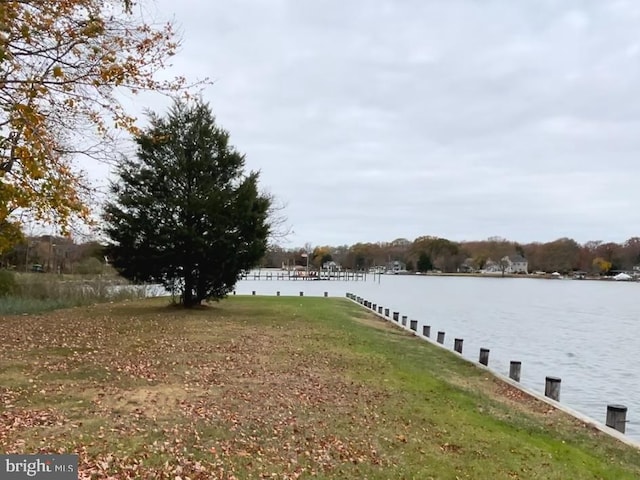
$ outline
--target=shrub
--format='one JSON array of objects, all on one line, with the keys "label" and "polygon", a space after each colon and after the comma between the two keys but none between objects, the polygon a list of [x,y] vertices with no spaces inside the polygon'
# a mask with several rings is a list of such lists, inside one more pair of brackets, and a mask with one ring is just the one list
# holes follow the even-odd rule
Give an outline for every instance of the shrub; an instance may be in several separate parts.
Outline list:
[{"label": "shrub", "polygon": [[102,274],[104,265],[101,261],[94,257],[91,257],[84,260],[78,264],[76,271],[80,274]]},{"label": "shrub", "polygon": [[12,294],[16,289],[16,284],[15,275],[13,272],[6,270],[0,270],[0,296],[6,296]]}]

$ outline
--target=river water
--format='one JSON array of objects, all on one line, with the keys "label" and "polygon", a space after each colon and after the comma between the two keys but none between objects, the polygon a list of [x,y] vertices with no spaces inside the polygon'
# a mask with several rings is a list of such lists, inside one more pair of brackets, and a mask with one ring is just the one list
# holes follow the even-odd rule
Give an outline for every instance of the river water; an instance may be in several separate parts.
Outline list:
[{"label": "river water", "polygon": [[628,406],[626,434],[640,441],[640,283],[488,277],[404,276],[387,275],[377,276],[368,275],[367,281],[241,280],[236,287],[237,294],[275,295],[278,290],[283,295],[298,295],[301,290],[308,296],[321,296],[326,290],[332,298],[350,292],[418,321],[418,332],[422,332],[422,325],[430,325],[432,338],[440,331],[446,331],[445,346],[452,349],[454,338],[463,338],[463,356],[477,362],[480,347],[490,349],[489,368],[508,376],[510,360],[522,361],[521,384],[543,394],[546,375],[562,378],[560,402],[604,424],[607,404],[620,404]]}]

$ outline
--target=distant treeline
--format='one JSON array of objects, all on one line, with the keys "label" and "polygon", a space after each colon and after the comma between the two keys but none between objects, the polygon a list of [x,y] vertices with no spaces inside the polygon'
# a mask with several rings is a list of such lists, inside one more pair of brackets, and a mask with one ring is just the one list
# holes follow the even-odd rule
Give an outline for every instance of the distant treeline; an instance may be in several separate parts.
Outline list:
[{"label": "distant treeline", "polygon": [[4,252],[0,257],[0,267],[18,271],[28,271],[66,273],[94,274],[102,273],[105,264],[104,247],[98,241],[92,241],[81,243],[75,243],[72,238],[47,235],[39,236],[24,237],[20,242]]},{"label": "distant treeline", "polygon": [[390,242],[366,243],[337,246],[310,246],[288,249],[273,245],[261,263],[262,267],[280,267],[284,265],[306,265],[307,259],[304,255],[309,252],[309,265],[318,268],[331,261],[346,269],[361,270],[398,261],[405,263],[407,270],[454,272],[483,269],[489,261],[498,262],[506,256],[520,255],[527,260],[529,273],[537,271],[568,273],[574,271],[605,274],[615,271],[629,271],[640,264],[640,237],[633,237],[621,244],[610,242],[590,241],[582,245],[570,238],[561,238],[550,242],[522,244],[498,237],[491,237],[487,240],[458,242],[431,236],[421,236],[412,241],[401,237]]}]

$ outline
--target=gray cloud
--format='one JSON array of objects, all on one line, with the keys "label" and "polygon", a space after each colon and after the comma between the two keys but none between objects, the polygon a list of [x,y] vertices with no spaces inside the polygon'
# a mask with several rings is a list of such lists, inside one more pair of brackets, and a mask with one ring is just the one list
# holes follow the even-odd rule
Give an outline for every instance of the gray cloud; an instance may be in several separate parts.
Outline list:
[{"label": "gray cloud", "polygon": [[[290,243],[340,244],[433,234],[459,240],[499,235],[519,241],[550,240],[561,236],[621,241],[640,232],[639,190],[634,184],[640,173],[637,155],[640,150],[640,3],[634,1],[472,0],[338,1],[302,2],[291,0],[193,1],[181,3],[159,0],[158,13],[173,12],[183,31],[184,47],[171,71],[191,77],[209,76],[216,81],[204,94],[239,149],[247,154],[247,167],[262,170],[262,184],[288,205],[285,212],[294,230]],[[164,104],[151,102],[150,107],[162,109]]]}]

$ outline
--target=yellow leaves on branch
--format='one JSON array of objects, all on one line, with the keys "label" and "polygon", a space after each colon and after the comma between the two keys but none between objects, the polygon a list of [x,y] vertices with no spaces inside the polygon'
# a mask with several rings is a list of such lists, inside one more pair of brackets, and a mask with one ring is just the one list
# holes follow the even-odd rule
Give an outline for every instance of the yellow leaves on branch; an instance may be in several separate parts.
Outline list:
[{"label": "yellow leaves on branch", "polygon": [[610,271],[612,267],[612,263],[606,260],[601,257],[598,257],[593,260],[592,264],[598,271],[598,273],[606,273]]},{"label": "yellow leaves on branch", "polygon": [[16,244],[23,240],[23,235],[20,226],[18,222],[4,221],[6,222],[0,222],[0,232],[2,232],[2,235],[0,235],[0,255],[1,255],[7,252]]},{"label": "yellow leaves on branch", "polygon": [[15,208],[30,208],[43,218],[55,218],[64,224],[73,216],[87,216],[88,209],[82,200],[86,182],[68,158],[72,154],[84,154],[106,160],[115,152],[108,148],[117,129],[136,134],[135,118],[126,111],[118,100],[117,92],[123,91],[134,94],[143,91],[156,91],[168,94],[184,91],[188,88],[184,77],[166,81],[156,79],[156,73],[164,67],[179,46],[172,24],[147,23],[130,0],[18,0],[0,2],[0,197],[3,201],[0,211],[0,222],[4,222]]}]

